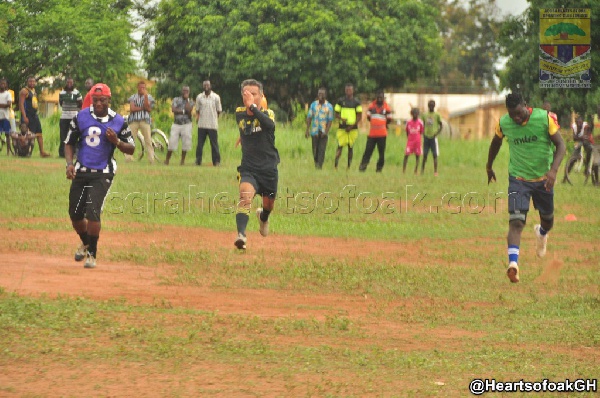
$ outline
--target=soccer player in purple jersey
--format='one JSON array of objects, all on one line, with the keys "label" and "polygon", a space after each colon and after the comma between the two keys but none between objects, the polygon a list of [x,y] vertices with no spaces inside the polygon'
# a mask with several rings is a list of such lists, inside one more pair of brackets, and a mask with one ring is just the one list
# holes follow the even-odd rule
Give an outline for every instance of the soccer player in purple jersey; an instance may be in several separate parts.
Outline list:
[{"label": "soccer player in purple jersey", "polygon": [[[72,180],[69,197],[69,213],[73,227],[81,239],[81,245],[75,253],[75,261],[85,260],[84,268],[96,268],[97,244],[101,227],[100,216],[105,198],[108,192],[117,169],[117,165],[113,155],[116,148],[126,154],[133,155],[135,148],[134,141],[126,121],[110,107],[111,91],[107,85],[98,82],[90,91],[92,98],[92,107],[82,109],[72,120],[68,134],[65,140],[66,178]],[[77,161],[73,161],[74,148],[78,148]]]}]

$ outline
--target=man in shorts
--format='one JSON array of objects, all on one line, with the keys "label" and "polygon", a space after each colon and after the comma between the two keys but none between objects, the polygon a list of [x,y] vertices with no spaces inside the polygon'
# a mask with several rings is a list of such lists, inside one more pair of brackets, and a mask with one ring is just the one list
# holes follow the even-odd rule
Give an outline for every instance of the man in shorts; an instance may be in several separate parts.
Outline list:
[{"label": "man in shorts", "polygon": [[342,151],[346,145],[348,148],[348,160],[347,167],[350,168],[353,156],[353,147],[358,135],[358,125],[362,116],[362,107],[360,102],[354,96],[354,85],[348,82],[345,86],[345,96],[339,99],[334,108],[335,116],[339,121],[339,126],[337,132],[338,147],[336,152],[335,161],[335,169],[337,170]]},{"label": "man in shorts", "polygon": [[236,212],[237,237],[233,244],[240,250],[246,250],[246,228],[248,223],[252,200],[256,194],[262,195],[262,207],[255,210],[259,220],[259,232],[265,238],[269,232],[269,216],[274,207],[278,184],[278,165],[280,160],[278,151],[275,146],[275,117],[273,111],[269,109],[263,109],[260,104],[263,97],[263,87],[261,83],[253,79],[243,80],[241,90],[244,106],[236,108],[236,120],[239,130],[241,142],[242,156],[241,164],[238,168],[239,192],[239,199]]},{"label": "man in shorts", "polygon": [[20,91],[19,106],[21,113],[21,121],[27,124],[29,131],[36,135],[40,152],[40,156],[44,158],[50,156],[50,154],[44,151],[42,131],[41,123],[38,114],[38,100],[35,88],[37,84],[35,77],[31,76],[27,78],[27,86]]},{"label": "man in shorts", "polygon": [[165,162],[166,166],[169,164],[173,151],[177,150],[179,140],[181,139],[182,145],[182,155],[180,165],[184,165],[186,155],[192,146],[192,110],[194,106],[194,101],[190,97],[190,90],[189,86],[183,86],[181,93],[182,93],[181,97],[175,97],[172,102],[172,111],[174,115],[174,122],[171,127],[167,156]]},{"label": "man in shorts", "polygon": [[538,210],[541,223],[534,226],[536,238],[536,250],[538,257],[545,257],[548,233],[553,228],[554,216],[554,187],[558,170],[566,151],[566,147],[561,135],[558,131],[560,127],[554,114],[539,108],[528,108],[519,92],[506,95],[506,104],[508,113],[501,117],[490,146],[486,168],[489,183],[496,178],[492,165],[502,145],[502,141],[505,137],[509,145],[509,181],[508,192],[509,228],[507,239],[509,264],[506,274],[512,283],[519,282],[519,270],[518,261],[521,236],[528,215],[530,199],[533,199],[534,208]]},{"label": "man in shorts", "polygon": [[438,145],[437,136],[441,133],[442,127],[442,123],[440,114],[434,111],[436,105],[434,100],[430,100],[428,103],[429,112],[425,113],[423,118],[425,130],[423,136],[423,161],[421,171],[422,175],[424,172],[425,166],[430,149],[433,155],[434,169],[434,176],[438,176]]},{"label": "man in shorts", "polygon": [[[134,153],[135,145],[128,126],[123,117],[110,108],[111,90],[106,84],[98,83],[91,88],[92,106],[81,110],[72,121],[65,143],[66,177],[72,181],[69,196],[69,213],[73,228],[81,238],[81,244],[75,254],[75,261],[81,261],[85,259],[84,268],[96,268],[97,245],[101,228],[101,222],[100,217],[105,198],[111,186],[117,167],[116,162],[113,156],[115,149],[130,155]],[[76,146],[78,150],[77,161],[72,161]]]}]

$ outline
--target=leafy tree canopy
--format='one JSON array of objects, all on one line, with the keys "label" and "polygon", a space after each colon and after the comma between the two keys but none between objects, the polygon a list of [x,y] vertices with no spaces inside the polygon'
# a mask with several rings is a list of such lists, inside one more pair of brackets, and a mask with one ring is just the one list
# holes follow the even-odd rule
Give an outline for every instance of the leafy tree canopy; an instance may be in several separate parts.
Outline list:
[{"label": "leafy tree canopy", "polygon": [[182,84],[190,85],[194,93],[200,93],[202,81],[208,79],[223,98],[224,105],[231,109],[240,103],[239,83],[246,78],[255,78],[263,82],[270,103],[276,102],[292,116],[295,103],[304,103],[314,100],[318,87],[323,86],[329,88],[329,99],[342,95],[345,82],[354,83],[358,92],[371,92],[378,88],[402,87],[405,82],[436,74],[441,42],[434,20],[437,11],[425,3],[413,1],[371,0],[350,1],[318,0],[206,0],[161,0],[155,12],[147,11],[148,15],[155,16],[145,36],[145,53],[149,74],[159,78],[159,96],[172,96],[179,93]]},{"label": "leafy tree canopy", "polygon": [[118,100],[120,89],[127,80],[127,76],[135,70],[135,64],[131,56],[131,26],[128,20],[128,11],[131,4],[129,0],[8,0],[0,3],[0,75],[7,78],[15,91],[25,83],[27,76],[31,75],[37,78],[54,77],[54,87],[62,86],[67,76],[72,76],[81,89],[86,78],[91,77],[96,81],[101,81],[110,85]]}]

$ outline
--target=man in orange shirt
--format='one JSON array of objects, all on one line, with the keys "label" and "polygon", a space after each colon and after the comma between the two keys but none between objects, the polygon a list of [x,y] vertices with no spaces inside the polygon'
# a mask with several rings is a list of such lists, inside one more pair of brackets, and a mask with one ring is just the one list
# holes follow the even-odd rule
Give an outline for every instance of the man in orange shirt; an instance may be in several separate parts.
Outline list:
[{"label": "man in orange shirt", "polygon": [[387,128],[392,119],[391,114],[391,109],[384,99],[384,94],[382,90],[378,90],[376,100],[372,102],[369,106],[367,114],[367,118],[370,122],[370,129],[365,150],[359,169],[360,171],[364,172],[369,164],[372,154],[377,145],[379,156],[376,168],[376,172],[381,172],[384,165],[387,133]]}]

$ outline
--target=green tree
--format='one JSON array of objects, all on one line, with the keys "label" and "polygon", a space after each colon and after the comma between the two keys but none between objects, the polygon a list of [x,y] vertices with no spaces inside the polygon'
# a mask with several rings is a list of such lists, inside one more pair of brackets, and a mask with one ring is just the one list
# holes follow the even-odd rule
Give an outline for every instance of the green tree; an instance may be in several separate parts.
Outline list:
[{"label": "green tree", "polygon": [[439,75],[432,81],[418,82],[418,86],[435,86],[439,91],[451,93],[479,92],[483,90],[496,90],[496,65],[500,56],[498,41],[502,20],[495,2],[487,0],[423,0],[439,11],[435,19],[443,41],[443,50],[440,57]]},{"label": "green tree", "polygon": [[54,86],[63,85],[65,76],[73,76],[80,88],[87,77],[110,84],[118,98],[121,86],[127,81],[127,76],[135,71],[135,63],[131,56],[132,41],[130,37],[131,29],[128,16],[130,4],[129,0],[10,0],[0,3],[0,74],[8,78],[13,88],[18,89],[18,85],[23,84],[29,74],[38,78],[53,77]]},{"label": "green tree", "polygon": [[[562,124],[569,121],[570,112],[575,111],[583,115],[589,116],[596,112],[597,107],[600,103],[600,84],[598,80],[600,67],[600,2],[592,0],[529,0],[529,7],[523,16],[509,18],[502,26],[500,40],[503,55],[508,58],[505,70],[500,74],[501,86],[512,90],[517,89],[521,91],[528,103],[533,106],[541,106],[544,100],[549,100],[552,104],[553,111],[557,113]],[[547,8],[564,8],[591,8],[591,75],[592,89],[560,88],[539,88],[539,63],[540,9]]]},{"label": "green tree", "polygon": [[176,94],[181,84],[189,84],[195,94],[201,90],[201,81],[208,78],[230,109],[240,103],[239,84],[245,78],[255,78],[263,81],[270,104],[277,103],[292,117],[295,103],[304,103],[312,101],[319,86],[326,86],[330,91],[330,99],[342,94],[344,83],[351,82],[355,84],[358,92],[370,92],[379,87],[402,87],[406,81],[435,74],[441,46],[441,42],[433,19],[434,9],[420,2],[411,1],[369,0],[342,2],[331,0],[254,0],[250,2],[243,0],[162,0],[155,11],[147,10],[146,14],[153,17],[150,27],[145,36],[145,57],[150,75],[159,78],[159,96],[170,96]]}]

